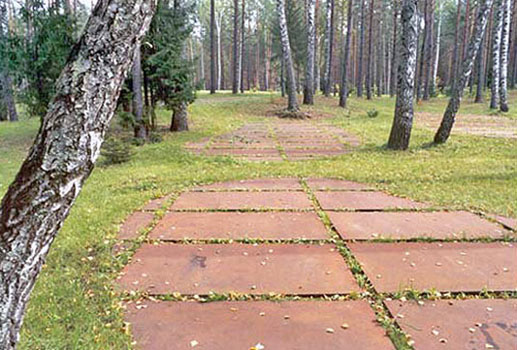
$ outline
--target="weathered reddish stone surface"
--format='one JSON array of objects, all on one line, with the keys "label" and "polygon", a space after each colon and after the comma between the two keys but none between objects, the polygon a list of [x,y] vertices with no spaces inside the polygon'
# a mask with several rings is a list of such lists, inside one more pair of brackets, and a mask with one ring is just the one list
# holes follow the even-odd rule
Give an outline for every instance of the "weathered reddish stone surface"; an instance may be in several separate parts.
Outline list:
[{"label": "weathered reddish stone surface", "polygon": [[[329,302],[315,301],[300,301],[296,302],[221,302],[204,304],[179,302],[148,302],[145,306],[132,304],[127,305],[126,320],[131,323],[134,336],[140,349],[145,350],[207,349],[214,350],[248,350],[260,344],[266,349],[303,350],[389,350],[394,348],[384,330],[376,323],[374,314],[366,301]],[[346,323],[350,326],[347,330],[341,327]]]},{"label": "weathered reddish stone surface", "polygon": [[305,193],[301,192],[188,192],[182,194],[173,205],[171,209],[265,209],[312,209],[312,204]]},{"label": "weathered reddish stone surface", "polygon": [[279,151],[275,149],[254,149],[232,148],[225,148],[227,149],[219,148],[213,148],[205,151],[205,155],[217,155],[240,156],[252,156],[256,157],[265,156],[271,156],[278,155]]},{"label": "weathered reddish stone surface", "polygon": [[387,305],[393,315],[396,316],[397,322],[406,333],[410,335],[415,342],[414,350],[484,350],[489,349],[512,350],[517,349],[517,300],[452,300],[428,301],[423,305],[412,302],[388,301]]},{"label": "weathered reddish stone surface", "polygon": [[501,226],[483,219],[477,215],[467,212],[328,212],[331,221],[343,239],[366,240],[384,238],[399,239],[426,238],[443,239],[501,238],[510,233],[504,230]]},{"label": "weathered reddish stone surface", "polygon": [[305,295],[347,293],[360,290],[358,286],[340,254],[332,245],[243,245],[239,244],[219,245],[145,245],[136,252],[132,263],[124,268],[124,273],[119,282],[122,289],[144,291],[154,294],[164,294],[176,292],[183,294],[196,294],[205,295],[212,291],[219,293],[237,292],[251,294],[267,294],[271,292],[285,294]]},{"label": "weathered reddish stone surface", "polygon": [[335,179],[311,178],[306,181],[308,186],[314,191],[339,190],[364,190],[371,189],[371,187],[367,185],[350,181]]},{"label": "weathered reddish stone surface", "polygon": [[466,292],[474,292],[486,289],[496,291],[511,291],[517,289],[517,246],[505,243],[350,243],[349,247],[378,292],[397,292],[408,287],[419,290],[429,289],[433,288],[439,291]]},{"label": "weathered reddish stone surface", "polygon": [[408,199],[392,196],[382,192],[325,192],[319,191],[314,193],[323,209],[340,209],[363,210],[379,210],[399,208],[404,209],[416,209],[426,207],[426,205],[422,203],[418,203]]},{"label": "weathered reddish stone surface", "polygon": [[169,195],[149,201],[147,205],[143,208],[143,210],[152,211],[158,210],[163,208],[172,197],[172,195]]},{"label": "weathered reddish stone surface", "polygon": [[303,190],[299,180],[296,178],[270,178],[268,179],[242,180],[219,183],[196,187],[194,190]]},{"label": "weathered reddish stone surface", "polygon": [[328,239],[327,230],[315,212],[294,213],[290,212],[175,212],[167,214],[151,232],[150,237],[154,239],[169,240],[196,239],[266,239],[277,240],[282,239],[286,240],[293,239]]},{"label": "weathered reddish stone surface", "polygon": [[498,215],[492,215],[491,217],[495,220],[507,227],[515,231],[517,231],[517,219],[506,217]]},{"label": "weathered reddish stone surface", "polygon": [[154,219],[154,214],[147,212],[134,212],[128,217],[122,225],[118,234],[118,238],[124,240],[129,240],[138,238],[142,230],[150,225]]}]

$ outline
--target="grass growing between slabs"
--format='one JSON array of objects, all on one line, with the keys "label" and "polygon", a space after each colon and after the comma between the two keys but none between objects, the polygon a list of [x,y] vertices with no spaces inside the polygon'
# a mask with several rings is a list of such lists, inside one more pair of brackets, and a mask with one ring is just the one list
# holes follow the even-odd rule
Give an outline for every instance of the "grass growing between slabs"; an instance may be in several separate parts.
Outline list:
[{"label": "grass growing between slabs", "polygon": [[[130,349],[131,342],[123,322],[117,294],[113,291],[113,281],[122,263],[112,256],[111,250],[116,241],[118,226],[127,215],[144,205],[148,200],[198,184],[261,177],[336,177],[372,184],[391,193],[444,206],[517,216],[517,140],[499,139],[454,135],[446,145],[430,147],[433,131],[415,127],[410,150],[406,152],[392,152],[384,149],[392,122],[394,100],[386,97],[369,101],[351,98],[349,111],[338,108],[336,99],[318,97],[316,106],[304,110],[336,118],[308,122],[330,122],[361,138],[362,145],[353,153],[333,158],[310,161],[255,163],[224,157],[204,157],[191,154],[181,148],[185,143],[229,132],[249,122],[275,119],[270,112],[283,108],[286,102],[274,94],[262,93],[233,96],[227,92],[211,96],[201,93],[199,99],[191,108],[191,132],[178,134],[164,134],[164,142],[137,147],[130,162],[118,165],[96,167],[53,246],[31,299],[21,338],[20,349]],[[37,118],[0,124],[0,195],[4,194],[15,175],[39,126]],[[418,105],[417,109],[442,114],[447,101],[445,97]],[[489,109],[485,106],[466,103],[462,113],[485,114]],[[171,114],[161,109],[158,114],[159,123],[165,125]],[[517,107],[513,101],[513,111],[506,116],[517,119]],[[378,117],[367,117],[368,110],[378,110]],[[514,91],[512,101],[517,97]]]}]

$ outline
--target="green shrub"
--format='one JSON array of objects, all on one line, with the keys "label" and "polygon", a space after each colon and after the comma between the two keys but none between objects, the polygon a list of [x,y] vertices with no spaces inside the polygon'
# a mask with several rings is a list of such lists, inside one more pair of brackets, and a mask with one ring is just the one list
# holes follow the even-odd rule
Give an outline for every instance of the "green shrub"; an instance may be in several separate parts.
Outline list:
[{"label": "green shrub", "polygon": [[121,164],[129,161],[133,154],[132,146],[128,143],[118,138],[112,137],[108,137],[104,143],[101,153],[104,158],[103,165]]},{"label": "green shrub", "polygon": [[379,111],[375,109],[374,109],[367,111],[367,116],[370,118],[375,118],[379,116]]}]

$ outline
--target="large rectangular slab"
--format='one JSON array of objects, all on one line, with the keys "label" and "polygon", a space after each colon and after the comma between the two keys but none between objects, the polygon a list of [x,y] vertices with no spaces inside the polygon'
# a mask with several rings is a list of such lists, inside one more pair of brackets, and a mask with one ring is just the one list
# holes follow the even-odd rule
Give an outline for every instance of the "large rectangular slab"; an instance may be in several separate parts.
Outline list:
[{"label": "large rectangular slab", "polygon": [[[140,350],[187,350],[191,349],[228,350],[245,350],[252,349],[259,344],[265,349],[306,350],[390,350],[394,348],[384,330],[376,323],[374,314],[366,301],[329,302],[315,301],[289,301],[285,302],[221,302],[204,304],[179,302],[151,302],[137,308],[134,304],[127,304],[126,320],[132,324],[131,328]],[[349,325],[348,329],[341,328],[344,323]]]},{"label": "large rectangular slab", "polygon": [[425,238],[443,239],[484,238],[501,238],[511,232],[504,230],[501,226],[483,219],[476,215],[468,212],[333,212],[329,211],[327,214],[340,235],[343,239],[366,240],[383,238],[400,239]]},{"label": "large rectangular slab", "polygon": [[166,215],[150,233],[150,238],[165,240],[198,239],[269,239],[273,240],[288,239],[328,239],[327,232],[325,227],[315,212],[304,212],[300,213],[294,212],[173,212]]},{"label": "large rectangular slab", "polygon": [[343,180],[335,179],[311,178],[306,181],[307,185],[314,191],[341,190],[362,190],[371,189],[371,187],[367,185],[355,182]]},{"label": "large rectangular slab", "polygon": [[182,209],[274,209],[312,209],[312,204],[305,193],[301,192],[186,192],[181,195],[172,206],[173,210]]},{"label": "large rectangular slab", "polygon": [[418,203],[408,199],[392,196],[382,192],[333,192],[317,191],[315,194],[322,208],[327,210],[338,209],[363,210],[379,210],[400,208],[403,209],[416,209],[426,207],[426,204]]},{"label": "large rectangular slab", "polygon": [[389,301],[387,305],[401,327],[415,341],[414,350],[470,350],[503,349],[513,350],[517,349],[517,300],[453,300],[427,301],[423,306],[413,302]]},{"label": "large rectangular slab", "polygon": [[136,252],[132,263],[125,268],[119,285],[125,290],[145,291],[154,294],[166,294],[176,292],[183,294],[207,294],[211,291],[221,293],[235,292],[251,294],[267,294],[271,292],[286,294],[294,294],[305,295],[346,293],[360,290],[342,257],[332,245],[242,245],[238,244],[220,245],[145,245]]},{"label": "large rectangular slab", "polygon": [[154,214],[149,212],[134,212],[125,220],[120,229],[118,236],[119,239],[128,240],[134,239],[138,238],[142,230],[149,226],[153,222],[154,218]]},{"label": "large rectangular slab", "polygon": [[196,187],[195,190],[223,190],[234,191],[238,190],[242,191],[251,190],[303,190],[300,181],[296,178],[280,178],[278,179],[272,178],[266,179],[240,180],[213,184]]},{"label": "large rectangular slab", "polygon": [[496,291],[512,291],[517,289],[517,247],[512,244],[494,243],[487,244],[481,243],[352,243],[349,247],[378,292],[396,292],[409,287],[418,290],[424,290],[433,288],[439,291],[466,292],[476,292],[485,289]]}]

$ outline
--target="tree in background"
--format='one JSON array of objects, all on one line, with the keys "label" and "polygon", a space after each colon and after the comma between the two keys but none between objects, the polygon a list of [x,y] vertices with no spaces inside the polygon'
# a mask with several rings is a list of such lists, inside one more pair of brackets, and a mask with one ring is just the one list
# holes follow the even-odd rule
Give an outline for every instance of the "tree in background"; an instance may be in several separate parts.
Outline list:
[{"label": "tree in background", "polygon": [[503,16],[501,34],[500,74],[500,110],[503,112],[509,112],[508,101],[508,60],[510,31],[511,11],[511,4],[510,0],[502,0],[502,8]]},{"label": "tree in background", "polygon": [[304,98],[303,103],[309,105],[314,105],[314,80],[315,66],[316,44],[316,0],[308,0],[307,3],[306,15],[307,21],[307,57],[306,72],[304,88]]},{"label": "tree in background", "polygon": [[345,43],[343,60],[342,69],[342,77],[340,89],[340,98],[339,105],[344,108],[347,106],[348,90],[348,70],[350,58],[351,42],[352,38],[353,18],[353,0],[348,0],[347,23],[347,27]]},{"label": "tree in background", "polygon": [[503,0],[495,0],[494,7],[494,20],[492,35],[492,68],[491,91],[491,95],[490,108],[494,109],[498,108],[500,100],[500,87],[501,59],[500,61],[501,53],[501,44],[503,24],[503,15],[504,13]]}]

